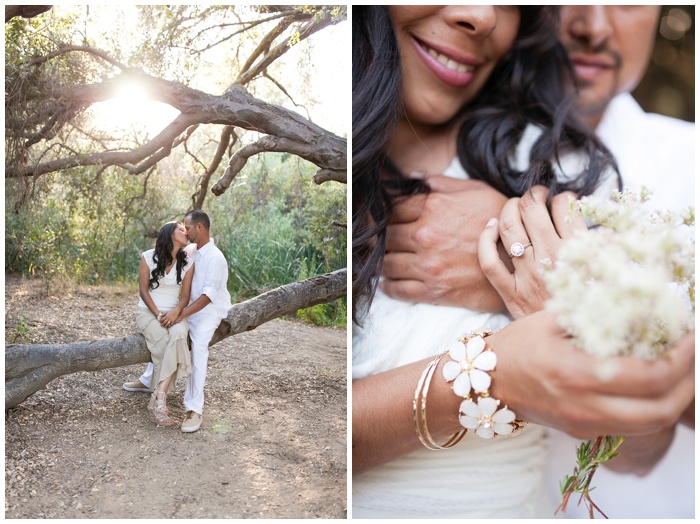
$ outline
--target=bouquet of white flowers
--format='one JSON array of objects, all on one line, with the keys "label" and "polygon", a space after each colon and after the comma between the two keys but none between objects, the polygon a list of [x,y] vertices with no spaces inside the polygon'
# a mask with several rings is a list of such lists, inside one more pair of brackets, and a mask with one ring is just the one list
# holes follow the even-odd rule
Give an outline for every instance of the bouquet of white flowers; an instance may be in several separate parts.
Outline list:
[{"label": "bouquet of white flowers", "polygon": [[[585,352],[600,358],[600,376],[609,377],[614,373],[611,357],[626,355],[642,358],[658,358],[685,333],[693,329],[695,288],[694,208],[682,213],[649,213],[644,205],[650,194],[644,190],[638,195],[626,190],[622,193],[615,191],[613,201],[587,197],[571,203],[593,227],[587,232],[582,232],[566,242],[559,251],[556,266],[550,263],[544,277],[551,296],[545,307],[557,314],[560,323],[573,337],[576,344]],[[579,493],[587,505],[592,519],[594,508],[604,515],[591,500],[589,492],[591,480],[599,464],[614,457],[624,437],[602,436],[592,442],[585,443],[578,450],[578,463],[573,475],[565,478],[561,485],[563,498],[561,509],[565,509],[569,498],[574,493]]]}]

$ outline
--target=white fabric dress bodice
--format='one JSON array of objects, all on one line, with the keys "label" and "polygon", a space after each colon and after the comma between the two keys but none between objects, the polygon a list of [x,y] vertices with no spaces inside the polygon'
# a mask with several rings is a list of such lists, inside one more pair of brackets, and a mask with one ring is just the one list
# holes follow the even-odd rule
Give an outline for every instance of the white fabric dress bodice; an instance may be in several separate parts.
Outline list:
[{"label": "white fabric dress bodice", "polygon": [[[548,497],[543,476],[543,464],[547,451],[546,430],[538,425],[529,425],[519,434],[513,437],[484,440],[470,432],[456,447],[443,451],[420,450],[352,478],[352,517],[358,518],[552,518],[558,504]],[[352,347],[353,353],[352,367],[353,381],[439,354],[449,344],[469,331],[485,327],[500,329],[512,320],[507,315],[477,312],[461,308],[397,301],[378,291],[361,327],[353,325]],[[456,158],[444,175],[466,179],[466,174]],[[438,375],[432,380],[443,380]]]},{"label": "white fabric dress bodice", "polygon": [[[542,466],[547,447],[544,428],[532,424],[517,436],[484,440],[470,432],[456,447],[443,451],[421,450],[354,477],[352,485],[352,518],[547,518],[553,515],[556,505],[548,499],[544,486]],[[362,327],[353,326],[353,379],[361,378],[435,355],[466,332],[485,326],[498,329],[511,320],[505,315],[479,313],[460,308],[416,304],[397,301],[378,291]],[[432,380],[443,380],[438,375]]]},{"label": "white fabric dress bodice", "polygon": [[[167,273],[158,281],[159,287],[148,291],[157,308],[162,312],[167,312],[173,309],[177,304],[180,298],[181,284],[177,284],[177,273],[176,264],[175,262]],[[153,260],[154,248],[141,253],[149,267],[149,273],[155,269],[157,264]],[[181,278],[184,279],[184,275],[191,269],[193,264],[188,256],[187,261],[185,266],[181,272]],[[148,307],[140,296],[138,306],[141,307]]]}]

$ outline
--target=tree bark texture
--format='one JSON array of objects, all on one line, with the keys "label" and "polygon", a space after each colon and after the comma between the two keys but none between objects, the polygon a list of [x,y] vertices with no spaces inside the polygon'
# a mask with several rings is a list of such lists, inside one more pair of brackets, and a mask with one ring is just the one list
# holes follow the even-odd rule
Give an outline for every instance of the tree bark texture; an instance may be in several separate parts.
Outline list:
[{"label": "tree bark texture", "polygon": [[51,9],[52,5],[5,5],[6,24],[11,19],[15,17],[32,18],[37,16]]},{"label": "tree bark texture", "polygon": [[[221,96],[211,95],[177,83],[156,78],[141,72],[132,71],[99,84],[82,86],[66,97],[62,106],[56,108],[59,121],[68,121],[85,108],[95,103],[112,98],[118,86],[128,78],[137,79],[146,88],[153,99],[171,105],[182,113],[157,136],[146,145],[130,151],[117,152],[113,151],[59,158],[32,165],[5,165],[5,178],[41,175],[77,166],[96,165],[118,165],[132,174],[141,173],[169,154],[177,137],[190,126],[197,124],[217,124],[239,127],[268,135],[249,147],[255,149],[256,154],[263,151],[289,152],[310,161],[326,172],[333,172],[335,181],[346,182],[347,156],[347,141],[320,127],[294,112],[280,106],[269,104],[252,96],[243,86],[235,85]],[[226,190],[253,152],[247,150],[231,158],[225,174],[211,189],[219,196]]]},{"label": "tree bark texture", "polygon": [[[144,337],[138,334],[118,338],[63,344],[22,345],[14,344],[6,346],[5,370],[6,392],[5,410],[20,403],[54,379],[63,375],[80,371],[91,371],[149,362],[150,356]],[[342,269],[328,274],[282,286],[246,301],[233,305],[215,333],[210,345],[236,334],[251,330],[264,323],[284,315],[293,314],[298,310],[322,303],[328,303],[345,295],[347,287],[347,269]]]}]

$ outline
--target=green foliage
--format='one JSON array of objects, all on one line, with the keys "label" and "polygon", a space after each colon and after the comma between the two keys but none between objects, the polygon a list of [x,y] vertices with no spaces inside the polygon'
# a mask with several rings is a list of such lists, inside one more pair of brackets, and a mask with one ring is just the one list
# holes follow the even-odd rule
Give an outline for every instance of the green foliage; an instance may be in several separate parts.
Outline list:
[{"label": "green foliage", "polygon": [[[8,181],[5,210],[6,238],[6,270],[51,279],[70,279],[78,283],[135,282],[138,277],[139,254],[152,246],[157,231],[165,222],[182,218],[191,205],[192,180],[182,175],[175,160],[163,166],[162,171],[149,177],[145,194],[143,178],[127,176],[117,169],[107,169],[98,177],[94,168],[77,168],[63,174],[42,177],[43,185],[35,187],[34,197],[19,207],[15,201],[20,182]],[[340,269],[346,265],[346,230],[331,223],[346,221],[345,186],[336,184],[315,185],[311,180],[314,167],[289,155],[267,154],[251,161],[242,174],[239,184],[220,197],[209,196],[203,208],[212,216],[212,235],[229,262],[229,288],[235,301],[240,301],[282,285]],[[323,304],[298,312],[298,319],[317,325],[346,326],[346,299],[342,298],[330,304]]]},{"label": "green foliage", "polygon": [[346,327],[347,309],[346,297],[343,297],[333,302],[321,304],[297,311],[297,318],[307,323],[314,325],[334,327]]},{"label": "green foliage", "polygon": [[578,493],[588,508],[590,518],[594,518],[594,509],[607,518],[603,512],[593,501],[590,496],[590,492],[594,489],[591,485],[592,479],[600,464],[610,460],[618,455],[617,450],[624,440],[624,436],[602,436],[597,438],[595,442],[589,441],[582,443],[577,449],[577,464],[572,475],[566,477],[560,484],[560,488],[563,498],[559,509],[565,510],[572,494]]},{"label": "green foliage", "polygon": [[[96,150],[124,151],[144,144],[147,126],[140,122],[135,129],[113,131],[93,116],[101,114],[95,105],[63,127],[48,132],[44,128],[66,101],[65,94],[79,86],[113,77],[118,70],[105,60],[82,51],[66,53],[28,67],[28,62],[56,51],[61,45],[90,46],[102,50],[121,63],[210,92],[226,90],[259,42],[281,19],[273,12],[268,21],[257,25],[260,8],[233,6],[125,6],[116,12],[113,6],[58,6],[35,20],[13,19],[5,26],[6,165],[20,166],[72,155],[90,154]],[[119,168],[73,167],[56,174],[6,180],[5,207],[6,239],[6,270],[60,281],[68,279],[76,283],[136,282],[140,252],[151,247],[158,229],[167,221],[181,219],[192,206],[192,195],[207,162],[213,157],[221,131],[220,125],[202,125],[188,138],[186,147],[176,147],[147,174],[131,175]],[[336,270],[346,265],[346,229],[332,224],[346,221],[346,185],[331,183],[317,186],[310,180],[317,168],[289,154],[266,154],[251,159],[234,186],[221,197],[208,196],[203,207],[212,217],[214,238],[229,260],[231,293],[238,301],[284,284]],[[298,57],[298,67],[284,69],[278,60],[266,72],[282,82],[301,107],[314,104],[309,95],[311,54]],[[333,305],[316,306],[298,317],[325,324],[345,325],[345,299]],[[250,92],[274,104],[290,103],[276,84],[262,78],[246,86]],[[250,134],[236,130],[241,139],[227,154],[251,141]],[[281,43],[304,22],[296,22],[281,37]],[[336,7],[331,16],[345,18],[346,7]],[[215,45],[219,51],[209,55],[204,52]],[[211,179],[216,180],[224,170],[222,165]]]},{"label": "green foliage", "polygon": [[6,338],[9,338],[9,343],[26,343],[30,341],[30,337],[32,328],[26,317],[22,316],[17,323],[12,332],[7,334]]}]

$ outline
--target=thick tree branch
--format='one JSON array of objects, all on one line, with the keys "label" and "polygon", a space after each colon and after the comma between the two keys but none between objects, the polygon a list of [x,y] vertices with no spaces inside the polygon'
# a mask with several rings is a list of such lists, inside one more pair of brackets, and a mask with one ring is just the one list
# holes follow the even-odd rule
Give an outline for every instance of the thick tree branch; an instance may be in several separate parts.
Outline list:
[{"label": "thick tree branch", "polygon": [[347,183],[347,170],[339,170],[321,169],[313,176],[313,181],[317,184],[321,184],[330,181],[335,181],[343,183]]},{"label": "thick tree branch", "polygon": [[[79,371],[91,371],[148,362],[151,356],[142,335],[130,335],[119,338],[59,345],[7,345],[5,353],[6,409],[15,406],[59,376]],[[236,334],[251,330],[264,323],[284,315],[292,314],[301,309],[335,300],[345,295],[347,283],[347,271],[343,269],[325,275],[286,285],[244,302],[234,305],[215,333],[210,345]]]},{"label": "thick tree branch", "polygon": [[[184,130],[194,123],[192,118],[181,115],[162,132],[150,142],[138,148],[128,151],[107,151],[86,155],[75,155],[71,157],[59,158],[34,165],[16,167],[12,165],[7,165],[5,171],[6,178],[10,178],[26,176],[37,176],[79,166],[98,165],[116,165],[121,167],[131,174],[139,174],[147,170],[158,160],[163,158],[162,151],[170,149],[173,142]],[[141,165],[134,165],[143,161]],[[145,160],[151,158],[151,161]]]},{"label": "thick tree branch", "polygon": [[[346,170],[346,141],[314,124],[295,112],[284,108],[266,103],[251,96],[243,86],[234,86],[221,96],[210,95],[175,82],[160,79],[144,74],[134,75],[129,73],[103,83],[90,85],[77,90],[75,96],[65,105],[65,111],[74,113],[76,107],[83,107],[109,98],[123,77],[136,77],[148,91],[153,99],[166,103],[181,111],[181,115],[153,140],[141,147],[125,152],[105,152],[52,160],[35,165],[16,166],[6,165],[5,177],[36,176],[72,167],[98,164],[123,166],[132,174],[140,173],[151,167],[161,151],[172,147],[173,142],[187,127],[199,123],[223,124],[260,132],[275,137],[276,147],[267,150],[293,153],[313,163],[322,169],[341,171]],[[152,155],[151,161],[145,160]],[[133,166],[143,161],[141,165]]]},{"label": "thick tree branch", "polygon": [[6,5],[5,7],[6,23],[14,17],[33,18],[51,9],[52,5]]}]

